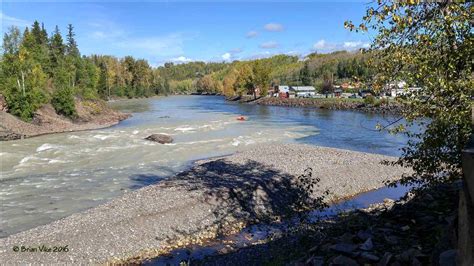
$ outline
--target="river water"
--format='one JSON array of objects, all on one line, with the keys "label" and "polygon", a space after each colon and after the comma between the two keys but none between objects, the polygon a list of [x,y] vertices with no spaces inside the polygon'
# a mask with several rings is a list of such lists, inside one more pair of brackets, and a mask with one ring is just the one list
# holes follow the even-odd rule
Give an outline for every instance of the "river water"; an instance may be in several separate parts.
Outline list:
[{"label": "river water", "polygon": [[[238,104],[226,102],[221,96],[173,96],[168,97],[121,101],[110,103],[112,107],[133,114],[132,118],[126,120],[114,127],[98,130],[48,135],[22,140],[1,143],[0,160],[0,238],[29,229],[98,205],[124,193],[156,182],[188,167],[194,160],[229,154],[257,143],[270,142],[294,142],[333,147],[387,155],[399,155],[399,150],[407,141],[404,136],[374,131],[377,122],[385,123],[395,118],[352,111],[337,111]],[[144,140],[149,134],[164,133],[172,135],[175,143],[164,145]],[[235,118],[241,115],[248,117],[248,121],[239,121]]]}]

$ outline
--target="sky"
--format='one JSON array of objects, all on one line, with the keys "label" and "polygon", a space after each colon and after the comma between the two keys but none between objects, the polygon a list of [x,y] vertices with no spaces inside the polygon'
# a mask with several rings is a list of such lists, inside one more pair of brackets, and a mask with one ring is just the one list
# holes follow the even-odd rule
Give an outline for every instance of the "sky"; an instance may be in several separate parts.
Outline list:
[{"label": "sky", "polygon": [[11,26],[16,26],[22,29],[36,21],[43,22],[49,34],[57,24],[63,36],[69,23],[74,26],[78,45],[82,55],[104,54],[122,57],[127,55],[147,59],[152,66],[158,66],[168,62],[182,63],[192,61],[221,61],[244,60],[267,57],[277,54],[285,54],[303,56],[312,52],[325,53],[337,50],[352,50],[369,46],[371,34],[350,32],[344,28],[344,21],[351,20],[358,23],[365,13],[368,1],[325,1],[283,2],[261,1],[256,3],[248,1],[233,2],[213,1],[204,2],[188,1],[147,1],[143,2],[77,1],[71,2],[63,0],[59,2],[17,1],[2,1],[0,14],[2,34]]}]

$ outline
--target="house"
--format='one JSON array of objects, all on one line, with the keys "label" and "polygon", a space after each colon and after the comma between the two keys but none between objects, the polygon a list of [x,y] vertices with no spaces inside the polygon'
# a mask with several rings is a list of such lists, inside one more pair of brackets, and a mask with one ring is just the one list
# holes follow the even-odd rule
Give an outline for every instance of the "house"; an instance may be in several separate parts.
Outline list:
[{"label": "house", "polygon": [[368,96],[372,96],[374,95],[373,91],[372,91],[368,89],[363,89],[365,90],[359,90],[358,95],[363,98],[366,98]]},{"label": "house", "polygon": [[274,86],[274,92],[273,96],[275,97],[284,98],[294,98],[294,94],[295,95],[293,91],[290,91],[290,87],[285,85]]},{"label": "house", "polygon": [[340,85],[340,86],[342,90],[346,90],[350,89],[350,84],[346,82]]},{"label": "house", "polygon": [[398,81],[400,82],[395,82],[389,83],[384,86],[385,94],[394,98],[400,96],[415,92],[421,89],[422,88],[414,87],[408,87],[406,82],[404,81]]},{"label": "house", "polygon": [[294,92],[295,96],[298,97],[302,97],[304,98],[311,97],[315,96],[316,92],[316,89],[312,86],[291,86],[290,89],[290,91]]}]

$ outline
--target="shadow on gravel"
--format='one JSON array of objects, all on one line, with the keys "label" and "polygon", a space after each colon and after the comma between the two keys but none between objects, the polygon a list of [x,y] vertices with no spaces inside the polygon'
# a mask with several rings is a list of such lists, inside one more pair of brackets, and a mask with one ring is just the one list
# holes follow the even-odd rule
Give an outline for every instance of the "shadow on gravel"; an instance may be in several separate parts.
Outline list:
[{"label": "shadow on gravel", "polygon": [[[311,193],[317,189],[319,179],[312,176],[311,168],[307,170],[302,176],[296,177],[279,171],[254,161],[249,160],[244,164],[238,164],[230,162],[224,159],[220,159],[202,164],[184,173],[178,174],[175,178],[187,186],[189,191],[196,190],[205,191],[204,201],[214,207],[212,213],[216,222],[209,226],[214,228],[219,235],[228,233],[232,223],[239,222],[251,223],[275,221],[306,210],[326,207],[322,197],[311,197]],[[176,232],[180,235],[192,235],[198,232]]]},{"label": "shadow on gravel", "polygon": [[[323,190],[320,196],[313,196],[318,189],[319,178],[313,176],[312,169],[308,169],[301,176],[293,176],[264,165],[255,161],[249,160],[243,164],[233,163],[223,158],[198,165],[189,170],[179,174],[171,179],[173,186],[185,187],[190,192],[194,191],[199,192],[199,197],[209,208],[209,214],[201,220],[192,222],[198,224],[207,224],[194,230],[185,231],[174,228],[174,234],[173,238],[164,239],[173,249],[177,249],[176,243],[193,243],[198,245],[205,244],[199,241],[199,235],[204,234],[208,239],[211,235],[217,239],[241,230],[243,226],[256,223],[278,222],[285,218],[294,217],[305,218],[304,214],[308,210],[321,209],[327,207],[323,197],[329,193]],[[161,265],[164,259],[174,255],[170,254],[140,262],[146,265]],[[210,231],[210,235],[205,234]]]}]

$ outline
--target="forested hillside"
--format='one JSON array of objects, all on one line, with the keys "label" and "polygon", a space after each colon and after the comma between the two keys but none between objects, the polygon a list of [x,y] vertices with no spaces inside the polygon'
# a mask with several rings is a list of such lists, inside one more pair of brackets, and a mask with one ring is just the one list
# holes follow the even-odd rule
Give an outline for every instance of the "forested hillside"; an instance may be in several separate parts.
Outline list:
[{"label": "forested hillside", "polygon": [[6,98],[9,112],[27,121],[31,119],[36,109],[50,102],[58,113],[72,118],[76,115],[74,99],[109,99],[113,97],[146,97],[162,94],[179,94],[197,92],[218,93],[230,96],[251,93],[257,86],[264,93],[272,85],[313,85],[320,91],[336,82],[355,81],[369,77],[371,74],[366,63],[369,55],[358,52],[351,53],[343,51],[326,54],[311,54],[303,59],[296,56],[278,55],[269,58],[245,61],[223,62],[192,62],[184,64],[167,63],[154,69],[145,59],[138,59],[128,56],[122,58],[106,55],[81,55],[75,39],[74,26],[68,25],[66,35],[62,34],[57,26],[50,35],[42,24],[36,21],[22,32],[16,27],[11,27],[4,35],[0,74],[0,93]]}]

